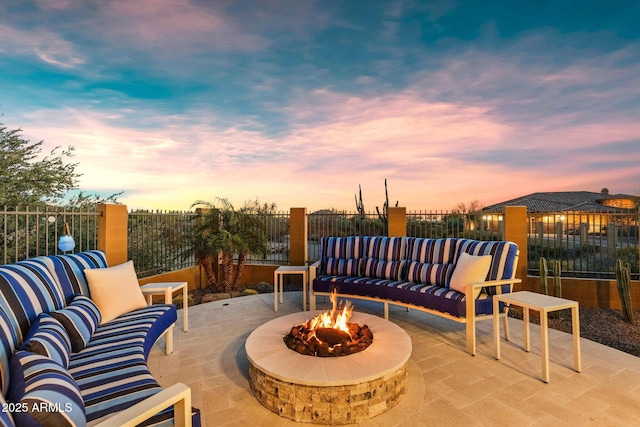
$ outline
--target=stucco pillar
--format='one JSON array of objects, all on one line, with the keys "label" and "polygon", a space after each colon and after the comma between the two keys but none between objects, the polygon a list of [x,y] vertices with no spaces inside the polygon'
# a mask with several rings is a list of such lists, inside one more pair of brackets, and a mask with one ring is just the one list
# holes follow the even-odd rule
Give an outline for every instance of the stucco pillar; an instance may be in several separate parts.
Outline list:
[{"label": "stucco pillar", "polygon": [[516,285],[516,288],[521,287],[528,290],[527,275],[528,252],[527,231],[528,225],[527,210],[526,206],[506,206],[504,214],[504,240],[510,241],[516,243],[519,249],[519,259],[515,276],[523,280],[522,285]]},{"label": "stucco pillar", "polygon": [[306,208],[290,208],[290,265],[298,266],[302,266],[306,265],[308,256],[307,253],[307,237],[308,233]]},{"label": "stucco pillar", "polygon": [[405,237],[406,235],[407,224],[406,217],[406,207],[388,207],[388,237]]},{"label": "stucco pillar", "polygon": [[113,266],[126,262],[128,259],[127,234],[128,230],[128,211],[126,205],[108,204],[100,204],[99,207],[100,216],[98,222],[98,249],[104,251],[107,259],[108,265]]}]

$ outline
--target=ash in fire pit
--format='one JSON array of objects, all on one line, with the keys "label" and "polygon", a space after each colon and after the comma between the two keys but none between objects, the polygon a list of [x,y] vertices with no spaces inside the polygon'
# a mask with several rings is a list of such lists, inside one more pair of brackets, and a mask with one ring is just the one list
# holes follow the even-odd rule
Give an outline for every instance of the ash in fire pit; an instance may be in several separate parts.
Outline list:
[{"label": "ash in fire pit", "polygon": [[288,348],[304,355],[323,357],[333,357],[353,354],[364,350],[373,342],[373,334],[367,325],[361,326],[355,323],[347,323],[354,309],[348,300],[342,309],[337,309],[337,298],[334,291],[331,296],[333,307],[331,311],[323,313],[303,324],[292,327],[288,334],[284,337],[284,341]]}]

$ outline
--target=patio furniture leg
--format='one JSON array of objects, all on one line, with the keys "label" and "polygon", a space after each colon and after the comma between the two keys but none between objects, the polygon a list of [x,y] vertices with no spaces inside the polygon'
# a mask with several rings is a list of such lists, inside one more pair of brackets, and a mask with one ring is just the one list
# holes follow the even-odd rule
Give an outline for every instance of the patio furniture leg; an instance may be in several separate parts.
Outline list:
[{"label": "patio furniture leg", "polygon": [[577,372],[581,372],[581,359],[580,336],[580,328],[579,309],[577,303],[572,309],[572,329],[573,341],[574,363],[574,367]]},{"label": "patio furniture leg", "polygon": [[493,320],[494,336],[494,340],[495,357],[498,361],[501,357],[500,352],[500,326],[499,315],[497,315],[499,306],[499,302],[494,299],[493,302],[493,314],[494,312]]},{"label": "patio furniture leg", "polygon": [[529,314],[529,309],[527,308],[523,308],[523,315],[524,337],[524,350],[528,352],[530,351],[530,341]]},{"label": "patio furniture leg", "polygon": [[541,311],[540,314],[541,340],[541,346],[542,372],[543,380],[546,384],[549,382],[549,359],[548,336],[548,316],[546,311]]}]

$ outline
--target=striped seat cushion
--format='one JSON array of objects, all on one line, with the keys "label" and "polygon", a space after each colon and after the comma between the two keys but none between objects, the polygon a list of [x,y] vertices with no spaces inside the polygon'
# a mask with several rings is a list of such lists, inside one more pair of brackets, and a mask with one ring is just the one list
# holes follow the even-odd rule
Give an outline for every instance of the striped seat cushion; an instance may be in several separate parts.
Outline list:
[{"label": "striped seat cushion", "polygon": [[11,373],[11,380],[7,397],[9,401],[23,405],[24,410],[13,411],[13,415],[16,425],[23,426],[39,425],[56,427],[75,426],[85,426],[86,422],[83,401],[76,383],[67,370],[47,357],[22,350],[17,352],[12,356],[10,365]]},{"label": "striped seat cushion", "polygon": [[176,320],[175,306],[158,304],[140,309],[117,318],[110,322],[98,326],[87,346],[80,352],[73,355],[69,365],[69,371],[77,382],[85,404],[87,420],[92,421],[103,417],[115,411],[123,410],[160,391],[161,387],[151,375],[146,364],[146,358],[154,342],[166,328]]}]

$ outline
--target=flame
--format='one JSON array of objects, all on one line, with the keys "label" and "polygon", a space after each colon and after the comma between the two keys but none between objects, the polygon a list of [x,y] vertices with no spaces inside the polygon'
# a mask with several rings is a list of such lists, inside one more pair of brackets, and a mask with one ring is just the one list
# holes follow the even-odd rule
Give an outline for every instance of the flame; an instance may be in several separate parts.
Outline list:
[{"label": "flame", "polygon": [[332,303],[332,310],[320,314],[309,321],[309,328],[313,330],[320,328],[334,328],[349,333],[348,321],[350,320],[353,310],[353,305],[347,300],[342,309],[338,309],[337,298],[337,292],[334,288],[330,296],[330,299]]}]

